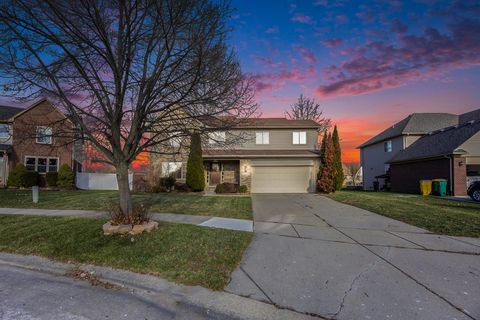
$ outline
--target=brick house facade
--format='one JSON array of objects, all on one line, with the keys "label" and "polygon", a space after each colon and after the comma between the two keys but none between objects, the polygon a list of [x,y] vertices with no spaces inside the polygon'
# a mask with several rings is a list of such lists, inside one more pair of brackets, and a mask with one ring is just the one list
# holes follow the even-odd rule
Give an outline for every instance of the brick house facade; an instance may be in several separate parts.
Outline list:
[{"label": "brick house facade", "polygon": [[20,163],[25,165],[29,171],[30,170],[39,172],[41,176],[47,172],[54,171],[58,171],[61,165],[66,164],[74,169],[73,146],[72,140],[73,129],[73,125],[64,114],[46,99],[42,99],[29,107],[20,111],[5,121],[10,127],[10,134],[9,145],[4,147],[2,158],[3,169],[3,175],[0,180],[0,184],[4,185],[8,180],[8,172],[12,171],[16,165]]}]

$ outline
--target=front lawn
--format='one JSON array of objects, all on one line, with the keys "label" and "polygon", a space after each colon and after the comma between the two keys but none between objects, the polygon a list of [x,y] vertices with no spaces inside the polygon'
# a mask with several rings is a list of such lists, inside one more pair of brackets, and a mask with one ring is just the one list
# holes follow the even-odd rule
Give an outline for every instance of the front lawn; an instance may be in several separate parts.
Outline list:
[{"label": "front lawn", "polygon": [[[167,193],[138,193],[133,195],[134,201],[146,203],[151,205],[150,211],[154,213],[175,213],[224,217],[246,219],[252,219],[252,213],[251,198],[247,197],[225,196],[226,197],[214,196],[205,196],[193,194]],[[35,205],[32,201],[31,191],[27,190],[20,190],[4,189],[0,191],[0,207],[21,208],[64,209],[93,210],[105,210],[108,204],[113,201],[117,201],[117,191],[85,191],[81,190],[67,191],[40,191],[39,199],[39,203]]]},{"label": "front lawn", "polygon": [[423,228],[435,233],[440,234],[459,236],[480,237],[480,204],[454,201],[432,197],[426,197],[415,195],[381,192],[339,191],[329,196],[334,200],[361,208],[395,219]]},{"label": "front lawn", "polygon": [[102,225],[106,219],[90,218],[21,216],[0,215],[0,251],[13,253],[38,255],[57,260],[91,264],[119,268],[141,273],[156,275],[177,282],[189,285],[199,285],[216,290],[222,290],[229,279],[231,273],[237,266],[252,237],[252,233],[161,222],[158,230],[149,234],[118,236],[103,236]]}]

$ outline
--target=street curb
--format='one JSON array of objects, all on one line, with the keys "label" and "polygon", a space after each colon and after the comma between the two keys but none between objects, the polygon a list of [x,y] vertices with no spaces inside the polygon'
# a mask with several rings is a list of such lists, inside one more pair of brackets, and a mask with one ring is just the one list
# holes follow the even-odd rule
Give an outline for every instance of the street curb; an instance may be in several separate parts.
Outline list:
[{"label": "street curb", "polygon": [[36,256],[26,256],[0,252],[0,264],[61,276],[65,276],[67,272],[78,269],[93,273],[100,280],[117,286],[124,290],[147,296],[154,296],[158,299],[172,299],[179,303],[205,312],[214,319],[243,319],[261,320],[319,319],[314,317],[288,310],[278,308],[273,305],[225,292],[217,292],[198,286],[188,286],[175,284],[159,277],[135,273],[129,271],[83,264],[63,263]]}]

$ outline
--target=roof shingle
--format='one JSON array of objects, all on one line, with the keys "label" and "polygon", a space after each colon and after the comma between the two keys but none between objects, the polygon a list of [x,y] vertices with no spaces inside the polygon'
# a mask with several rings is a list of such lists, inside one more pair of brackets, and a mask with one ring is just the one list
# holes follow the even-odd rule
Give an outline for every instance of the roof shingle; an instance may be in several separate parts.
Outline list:
[{"label": "roof shingle", "polygon": [[388,163],[392,163],[423,159],[455,154],[465,152],[462,150],[458,150],[459,147],[477,133],[480,132],[480,119],[477,119],[458,125],[438,130],[424,136],[419,139],[409,147],[397,153]]}]

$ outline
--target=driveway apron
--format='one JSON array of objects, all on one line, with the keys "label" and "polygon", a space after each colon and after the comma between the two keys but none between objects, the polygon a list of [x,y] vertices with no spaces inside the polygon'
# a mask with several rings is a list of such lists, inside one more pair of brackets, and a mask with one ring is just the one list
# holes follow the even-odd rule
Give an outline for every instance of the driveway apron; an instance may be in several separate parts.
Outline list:
[{"label": "driveway apron", "polygon": [[422,229],[314,194],[255,194],[253,198],[255,236],[240,265],[234,273],[226,291],[274,304],[279,307],[332,319],[480,319],[480,248],[477,239],[461,238],[434,235]]}]

